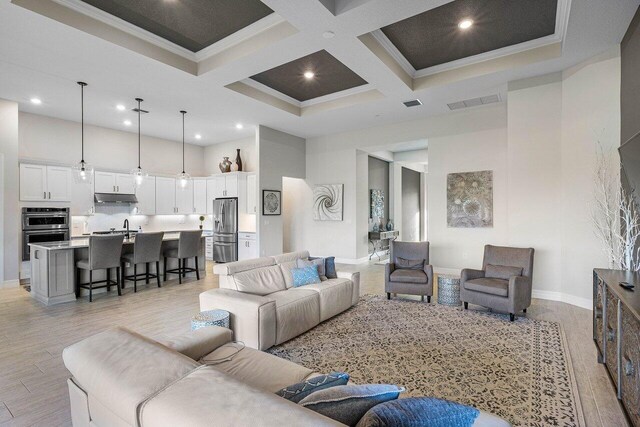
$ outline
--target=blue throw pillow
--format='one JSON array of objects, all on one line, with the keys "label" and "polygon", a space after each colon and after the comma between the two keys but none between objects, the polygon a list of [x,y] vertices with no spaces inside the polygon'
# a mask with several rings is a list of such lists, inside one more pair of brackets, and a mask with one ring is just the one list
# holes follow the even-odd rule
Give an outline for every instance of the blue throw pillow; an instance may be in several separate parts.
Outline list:
[{"label": "blue throw pillow", "polygon": [[429,397],[399,399],[387,402],[378,405],[369,410],[358,422],[357,427],[468,427],[472,426],[479,414],[479,410],[472,407],[440,399]]},{"label": "blue throw pillow", "polygon": [[376,384],[370,385],[348,385],[332,387],[315,392],[306,397],[299,402],[300,405],[347,425],[353,426],[373,407],[381,403],[398,398],[399,394],[405,390],[394,385]]},{"label": "blue throw pillow", "polygon": [[335,257],[326,257],[325,260],[325,274],[328,279],[333,279],[337,278],[337,276],[335,264]]},{"label": "blue throw pillow", "polygon": [[298,287],[310,284],[322,283],[321,282],[318,272],[317,265],[307,267],[299,268],[295,268],[291,269],[291,273],[293,278],[293,286]]},{"label": "blue throw pillow", "polygon": [[349,380],[349,375],[346,373],[333,372],[327,375],[317,376],[299,383],[289,386],[278,391],[276,394],[295,403],[297,403],[312,393],[324,389],[335,386],[346,385]]}]

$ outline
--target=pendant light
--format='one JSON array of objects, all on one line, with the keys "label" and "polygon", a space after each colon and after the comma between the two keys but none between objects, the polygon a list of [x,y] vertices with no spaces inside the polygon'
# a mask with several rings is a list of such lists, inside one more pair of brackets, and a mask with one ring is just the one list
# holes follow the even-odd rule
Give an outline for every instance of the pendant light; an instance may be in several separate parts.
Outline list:
[{"label": "pendant light", "polygon": [[148,113],[148,111],[141,109],[141,102],[144,100],[140,98],[135,98],[138,106],[132,110],[138,114],[138,164],[137,168],[132,169],[130,173],[134,178],[134,180],[136,187],[140,187],[148,176],[148,173],[142,169],[140,164],[141,160],[141,113]]},{"label": "pendant light", "polygon": [[182,110],[180,112],[182,115],[182,172],[177,175],[176,179],[178,184],[178,188],[182,190],[186,190],[191,179],[191,176],[187,173],[185,171],[185,125],[184,123],[186,111]]},{"label": "pendant light", "polygon": [[85,162],[84,157],[84,88],[88,84],[84,82],[76,82],[81,88],[81,161],[73,167],[73,171],[74,181],[79,184],[91,184],[93,178],[94,170],[92,166]]}]

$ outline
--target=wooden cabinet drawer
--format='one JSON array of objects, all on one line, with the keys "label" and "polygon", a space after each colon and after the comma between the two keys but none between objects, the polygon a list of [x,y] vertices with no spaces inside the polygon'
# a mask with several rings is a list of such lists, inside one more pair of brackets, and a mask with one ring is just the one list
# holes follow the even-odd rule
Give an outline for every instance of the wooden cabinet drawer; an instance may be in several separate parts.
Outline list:
[{"label": "wooden cabinet drawer", "polygon": [[630,418],[634,426],[640,426],[640,324],[626,306],[623,305],[621,309],[621,347],[620,351],[621,359],[620,369],[621,369],[620,387],[622,400]]},{"label": "wooden cabinet drawer", "polygon": [[618,301],[620,300],[605,287],[606,301],[605,337],[606,341],[606,348],[605,363],[616,386],[618,385]]},{"label": "wooden cabinet drawer", "polygon": [[595,342],[601,354],[604,350],[604,341],[603,343],[604,336],[603,327],[604,323],[603,319],[604,297],[604,283],[600,278],[596,278],[596,288],[594,306],[594,314],[595,318],[594,325],[594,336]]}]

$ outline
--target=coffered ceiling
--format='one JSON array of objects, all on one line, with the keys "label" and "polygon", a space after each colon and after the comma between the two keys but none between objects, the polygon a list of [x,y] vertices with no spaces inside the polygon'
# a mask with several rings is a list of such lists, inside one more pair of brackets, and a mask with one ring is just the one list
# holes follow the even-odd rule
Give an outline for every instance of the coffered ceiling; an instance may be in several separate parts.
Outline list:
[{"label": "coffered ceiling", "polygon": [[[261,124],[307,138],[440,114],[449,114],[448,103],[496,94],[505,100],[507,82],[562,70],[618,46],[640,0],[401,0],[262,0],[142,0],[135,2],[119,0],[0,0],[0,98],[18,101],[22,111],[78,121],[77,80],[88,81],[85,96],[85,121],[91,124],[134,132],[124,124],[130,117],[135,97],[142,97],[151,113],[144,117],[148,135],[179,140],[182,132],[175,112],[184,109],[190,112],[187,142],[205,145],[253,135],[255,125]],[[457,26],[462,16],[475,21],[465,34]],[[418,42],[403,40],[402,27],[412,30]],[[301,79],[300,72],[312,65],[314,79]],[[420,98],[421,106],[406,108],[401,102]],[[39,106],[28,102],[33,96],[43,100]],[[516,3],[521,9],[508,9]]]}]

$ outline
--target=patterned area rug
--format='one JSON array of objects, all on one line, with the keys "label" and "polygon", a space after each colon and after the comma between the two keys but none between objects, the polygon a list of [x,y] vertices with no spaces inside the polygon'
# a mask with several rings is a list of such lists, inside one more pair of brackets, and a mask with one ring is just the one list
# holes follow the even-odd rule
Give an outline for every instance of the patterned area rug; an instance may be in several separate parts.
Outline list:
[{"label": "patterned area rug", "polygon": [[559,323],[529,319],[522,317],[511,323],[506,316],[404,300],[387,300],[382,296],[363,296],[358,305],[296,338],[268,351],[273,354],[320,372],[341,371],[349,373],[355,383],[389,383],[403,386],[408,390],[403,396],[433,396],[463,403],[500,416],[517,426],[584,426],[584,420],[562,329]]}]

